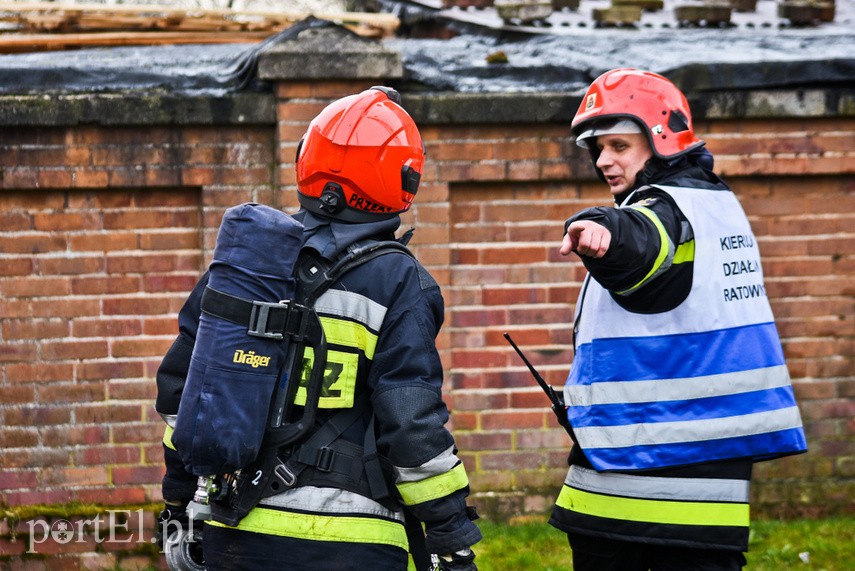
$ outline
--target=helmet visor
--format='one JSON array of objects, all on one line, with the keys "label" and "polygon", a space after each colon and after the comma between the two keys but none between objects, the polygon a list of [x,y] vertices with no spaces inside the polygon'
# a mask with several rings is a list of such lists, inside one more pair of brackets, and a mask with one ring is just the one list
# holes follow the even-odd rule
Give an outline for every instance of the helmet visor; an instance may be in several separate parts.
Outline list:
[{"label": "helmet visor", "polygon": [[595,144],[595,138],[603,135],[620,134],[639,134],[643,133],[641,127],[633,120],[620,118],[622,119],[610,119],[593,122],[588,128],[579,134],[576,138],[576,144],[582,148],[591,149],[590,145]]}]

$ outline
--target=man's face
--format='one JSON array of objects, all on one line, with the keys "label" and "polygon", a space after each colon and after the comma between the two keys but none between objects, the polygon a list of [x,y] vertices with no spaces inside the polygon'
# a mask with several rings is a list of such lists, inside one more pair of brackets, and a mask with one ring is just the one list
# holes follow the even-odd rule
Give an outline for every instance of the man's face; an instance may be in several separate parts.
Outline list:
[{"label": "man's face", "polygon": [[637,133],[635,134],[610,134],[597,137],[596,144],[601,152],[595,164],[602,172],[613,196],[618,195],[632,188],[635,183],[638,173],[642,171],[646,163],[653,155],[651,148],[645,135]]}]

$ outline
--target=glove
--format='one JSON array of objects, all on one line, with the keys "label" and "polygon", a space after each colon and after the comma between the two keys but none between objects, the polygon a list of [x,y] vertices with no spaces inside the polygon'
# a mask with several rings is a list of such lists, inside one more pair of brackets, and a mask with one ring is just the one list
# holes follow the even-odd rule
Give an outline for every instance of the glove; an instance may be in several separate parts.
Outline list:
[{"label": "glove", "polygon": [[185,501],[179,502],[165,501],[164,509],[158,514],[155,538],[155,544],[163,551],[165,541],[169,535],[175,531],[183,530],[189,528],[189,520],[186,509],[189,502]]},{"label": "glove", "polygon": [[475,555],[471,549],[464,549],[449,555],[442,555],[438,556],[438,571],[477,571],[477,567],[474,563]]}]

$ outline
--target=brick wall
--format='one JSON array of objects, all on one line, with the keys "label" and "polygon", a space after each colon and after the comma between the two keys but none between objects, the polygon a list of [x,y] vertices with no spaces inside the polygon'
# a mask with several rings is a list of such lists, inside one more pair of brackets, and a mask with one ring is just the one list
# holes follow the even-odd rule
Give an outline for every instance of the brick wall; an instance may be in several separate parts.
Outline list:
[{"label": "brick wall", "polygon": [[[217,225],[226,206],[249,200],[271,202],[272,131],[266,127],[114,128],[79,127],[75,128],[5,128],[0,130],[0,387],[0,504],[40,516],[45,510],[35,505],[92,504],[111,507],[143,506],[160,500],[163,424],[153,407],[156,390],[153,378],[160,359],[177,334],[176,313],[199,276],[214,243]],[[28,548],[26,540],[8,542],[9,521],[0,522],[0,554],[21,554]],[[36,553],[69,553],[74,548],[38,543]],[[114,554],[102,554],[85,565],[113,565]],[[16,527],[22,538],[27,536],[25,517]],[[152,528],[151,514],[146,515],[147,536]],[[128,548],[119,541],[111,550]]]},{"label": "brick wall", "polygon": [[[27,542],[9,540],[11,532],[28,533],[22,514],[45,515],[49,507],[77,502],[117,508],[144,506],[147,530],[160,495],[162,423],[153,409],[155,369],[176,332],[175,314],[209,258],[223,210],[249,199],[293,211],[296,207],[293,167],[296,144],[308,121],[330,100],[378,83],[377,78],[282,82],[274,88],[275,124],[155,124],[129,127],[6,125],[0,131],[0,504],[22,517],[0,521],[0,555],[23,555]],[[434,97],[404,93],[424,136],[429,158],[416,204],[401,226],[417,225],[413,248],[444,288],[447,312],[439,342],[447,373],[446,396],[452,411],[452,426],[471,478],[475,503],[487,514],[502,517],[546,511],[563,481],[568,439],[555,423],[545,397],[501,336],[508,330],[552,386],[562,386],[572,355],[570,321],[584,271],[580,263],[557,255],[564,219],[580,208],[609,202],[585,155],[568,138],[569,115],[546,120],[437,119]],[[741,120],[732,116],[699,118],[697,128],[718,158],[718,169],[735,187],[761,243],[768,289],[809,436],[810,454],[758,466],[754,494],[760,513],[818,515],[850,509],[855,492],[855,197],[855,117],[828,112],[827,117]],[[108,567],[121,559],[118,549],[101,547],[85,555]]]}]

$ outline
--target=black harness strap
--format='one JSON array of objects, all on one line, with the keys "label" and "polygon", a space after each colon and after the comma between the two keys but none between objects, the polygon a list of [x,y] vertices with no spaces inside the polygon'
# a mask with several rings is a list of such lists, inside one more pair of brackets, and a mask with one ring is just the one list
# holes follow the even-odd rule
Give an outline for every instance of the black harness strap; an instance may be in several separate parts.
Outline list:
[{"label": "black harness strap", "polygon": [[298,260],[296,270],[298,297],[306,306],[313,306],[314,302],[336,281],[349,271],[380,256],[392,253],[400,253],[413,257],[412,253],[403,243],[393,240],[381,241],[369,240],[354,243],[347,248],[347,253],[331,264],[319,256],[308,255],[304,252]]},{"label": "black harness strap", "polygon": [[244,299],[215,289],[207,285],[201,300],[201,308],[203,312],[229,321],[233,323],[247,327],[247,333],[252,336],[280,340],[288,336],[298,341],[304,316],[311,309],[290,300],[284,300],[278,303],[256,301]]},{"label": "black harness strap", "polygon": [[[352,424],[362,417],[369,404],[367,395],[361,395],[350,409],[345,409],[334,415],[322,425],[305,441],[292,450],[287,460],[283,462],[277,456],[272,470],[274,475],[261,497],[267,498],[295,485],[303,471],[310,467],[317,468],[330,473],[335,466],[337,474],[343,472],[346,464],[346,472],[350,473],[352,459],[344,460],[349,456],[339,443],[333,444]],[[343,458],[339,460],[338,465],[334,464],[335,457],[344,454]]]}]

